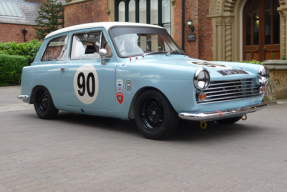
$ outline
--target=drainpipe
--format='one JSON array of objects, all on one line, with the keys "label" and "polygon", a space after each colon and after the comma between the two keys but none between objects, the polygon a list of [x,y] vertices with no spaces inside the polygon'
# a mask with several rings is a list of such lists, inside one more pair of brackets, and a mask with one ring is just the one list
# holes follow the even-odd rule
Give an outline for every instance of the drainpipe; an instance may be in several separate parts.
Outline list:
[{"label": "drainpipe", "polygon": [[183,52],[185,50],[184,45],[185,47],[184,39],[185,41],[185,0],[182,0],[182,46]]},{"label": "drainpipe", "polygon": [[24,43],[26,41],[26,37],[25,36],[27,32],[28,31],[24,28],[22,31],[22,32],[24,35]]}]

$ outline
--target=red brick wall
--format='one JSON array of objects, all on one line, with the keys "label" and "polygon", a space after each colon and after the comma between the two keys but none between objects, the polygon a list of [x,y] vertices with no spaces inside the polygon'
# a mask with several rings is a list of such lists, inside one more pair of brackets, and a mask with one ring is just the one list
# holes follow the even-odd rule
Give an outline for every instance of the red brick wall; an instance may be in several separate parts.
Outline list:
[{"label": "red brick wall", "polygon": [[210,0],[199,0],[200,4],[199,5],[199,35],[200,33],[199,40],[199,58],[205,60],[213,60],[213,53],[212,49],[213,45],[213,41],[212,34],[213,30],[212,23],[212,19],[206,17],[209,13],[209,8]]},{"label": "red brick wall", "polygon": [[28,42],[32,40],[36,34],[35,30],[30,26],[26,25],[9,24],[1,23],[0,24],[0,42],[13,42],[20,43],[24,42],[24,36],[22,32],[22,30],[25,28],[27,30],[26,37],[27,41],[25,42]]},{"label": "red brick wall", "polygon": [[[184,46],[185,51],[189,56],[193,58],[197,58],[205,60],[213,60],[213,55],[212,48],[213,44],[212,35],[212,21],[206,17],[209,11],[209,6],[210,0],[185,0],[185,38],[184,36],[185,42],[184,41],[185,47]],[[176,6],[174,12],[175,30],[175,34],[174,38],[177,43],[182,47],[182,0],[176,0]],[[187,25],[186,23],[189,17],[193,20],[194,28],[195,28],[194,33],[196,33],[196,42],[187,42],[187,34],[192,33],[191,29]]]},{"label": "red brick wall", "polygon": [[92,0],[94,1],[89,1],[87,2],[69,5],[64,7],[65,21],[65,27],[80,24],[95,22],[107,22],[109,21],[108,17],[106,13],[106,0]]}]

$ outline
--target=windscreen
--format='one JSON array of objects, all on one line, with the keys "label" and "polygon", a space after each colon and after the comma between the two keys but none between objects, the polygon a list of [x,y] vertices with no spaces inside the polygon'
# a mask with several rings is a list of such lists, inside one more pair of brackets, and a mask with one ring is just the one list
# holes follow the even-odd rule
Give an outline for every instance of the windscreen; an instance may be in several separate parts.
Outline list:
[{"label": "windscreen", "polygon": [[151,53],[155,54],[159,54],[174,53],[185,54],[182,50],[174,41],[165,29],[156,28],[148,27],[116,27],[109,30],[117,51],[120,57],[140,56]]}]

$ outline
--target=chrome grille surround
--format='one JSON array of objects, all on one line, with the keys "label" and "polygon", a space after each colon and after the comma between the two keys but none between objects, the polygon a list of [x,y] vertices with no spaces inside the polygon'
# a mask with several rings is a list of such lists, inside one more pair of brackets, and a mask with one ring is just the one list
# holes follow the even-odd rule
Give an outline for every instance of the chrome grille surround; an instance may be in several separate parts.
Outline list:
[{"label": "chrome grille surround", "polygon": [[220,102],[239,99],[254,97],[264,95],[260,93],[259,87],[252,78],[248,79],[231,80],[227,81],[211,81],[209,87],[203,91],[206,95],[206,99],[204,101],[200,101],[198,97],[199,93],[197,93],[196,98],[197,103],[200,104],[211,103],[216,102]]}]

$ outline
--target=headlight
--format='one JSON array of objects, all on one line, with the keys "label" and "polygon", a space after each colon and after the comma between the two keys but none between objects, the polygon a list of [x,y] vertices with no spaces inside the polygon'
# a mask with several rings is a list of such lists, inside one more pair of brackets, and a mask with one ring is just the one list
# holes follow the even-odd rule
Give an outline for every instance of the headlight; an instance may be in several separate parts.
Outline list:
[{"label": "headlight", "polygon": [[269,80],[269,71],[267,67],[265,66],[261,66],[258,71],[258,82],[263,85],[267,84]]},{"label": "headlight", "polygon": [[204,68],[200,68],[195,72],[194,79],[194,84],[197,89],[202,90],[207,89],[210,83],[210,76],[208,71]]}]

